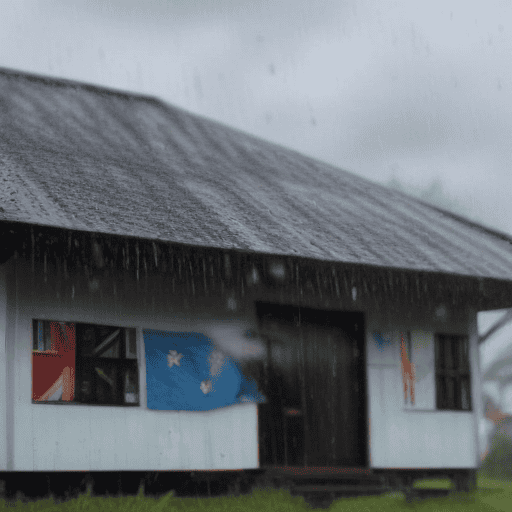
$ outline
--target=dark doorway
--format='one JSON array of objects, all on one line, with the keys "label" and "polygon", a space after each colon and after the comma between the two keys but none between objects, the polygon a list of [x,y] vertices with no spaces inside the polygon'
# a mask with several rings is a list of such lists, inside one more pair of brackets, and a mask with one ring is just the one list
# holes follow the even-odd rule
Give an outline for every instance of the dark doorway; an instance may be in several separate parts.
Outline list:
[{"label": "dark doorway", "polygon": [[367,438],[364,333],[364,315],[360,313],[318,310],[264,303],[256,303],[261,336],[267,342],[267,357],[261,369],[260,383],[264,384],[267,402],[259,405],[260,466],[367,466]]}]

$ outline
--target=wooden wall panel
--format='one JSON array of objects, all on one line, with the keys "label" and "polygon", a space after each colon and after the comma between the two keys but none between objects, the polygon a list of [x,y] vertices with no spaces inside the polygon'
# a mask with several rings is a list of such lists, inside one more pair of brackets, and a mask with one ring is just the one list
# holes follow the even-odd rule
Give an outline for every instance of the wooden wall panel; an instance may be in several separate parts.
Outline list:
[{"label": "wooden wall panel", "polygon": [[32,427],[23,430],[33,432],[33,442],[18,445],[18,460],[27,460],[33,449],[33,465],[16,463],[17,470],[110,470],[235,469],[243,467],[257,468],[257,436],[251,432],[257,419],[256,406],[249,403],[206,412],[184,411],[156,411],[117,407],[49,405],[32,405],[30,416]]},{"label": "wooden wall panel", "polygon": [[0,401],[0,470],[7,470],[7,444],[6,431],[7,427],[6,420],[6,401],[5,397],[7,396],[6,383],[7,374],[6,370],[7,360],[6,344],[8,311],[7,312],[8,291],[7,293],[8,279],[7,274],[9,269],[12,269],[12,265],[8,262],[0,265],[0,397],[3,397]]},{"label": "wooden wall panel", "polygon": [[[474,439],[478,433],[476,419],[479,413],[475,408],[479,392],[477,387],[473,385],[473,411],[436,411],[433,379],[434,365],[432,344],[434,332],[469,334],[471,340],[476,339],[469,326],[477,319],[474,313],[468,313],[465,320],[459,315],[434,319],[426,318],[422,320],[420,314],[409,313],[409,319],[398,311],[394,316],[395,320],[385,318],[382,312],[377,316],[369,313],[367,323],[367,354],[370,430],[370,466],[376,468],[405,467],[477,467],[477,445]],[[421,380],[416,382],[416,405],[405,405],[399,343],[399,330],[411,330],[413,362],[415,353],[420,369]],[[381,332],[388,341],[383,344],[382,351],[378,350],[373,332]],[[471,356],[472,372],[476,372],[474,352]],[[394,324],[394,330],[389,327]],[[428,371],[429,364],[432,372]]]},{"label": "wooden wall panel", "polygon": [[[33,440],[33,432],[37,424],[32,416],[31,405],[32,392],[31,379],[31,357],[32,347],[31,322],[23,321],[24,317],[22,289],[18,282],[16,288],[16,322],[14,338],[8,342],[14,342],[14,351],[13,358],[14,388],[10,396],[13,404],[13,440],[12,444],[13,456],[13,470],[31,470],[34,461]],[[27,340],[20,344],[18,340]],[[10,419],[9,413],[6,419]]]},{"label": "wooden wall panel", "polygon": [[[213,417],[214,421],[208,418],[207,431],[210,437],[211,462],[212,468],[223,469],[232,468],[244,461],[244,468],[257,468],[258,464],[257,451],[258,453],[257,436],[247,436],[247,431],[253,428],[253,424],[257,424],[257,404],[245,403],[208,412],[209,417]],[[237,446],[238,450],[234,451],[232,446]]]},{"label": "wooden wall panel", "polygon": [[470,350],[471,390],[474,426],[475,465],[478,467],[481,463],[481,452],[482,454],[485,446],[481,446],[481,436],[479,435],[481,418],[483,418],[484,410],[482,391],[482,384],[480,368],[480,357],[479,338],[477,320],[477,311],[469,311],[470,318],[468,327]]},{"label": "wooden wall panel", "polygon": [[[233,469],[257,467],[258,448],[256,405],[244,404],[206,413],[165,411],[149,411],[144,400],[145,374],[141,327],[159,329],[207,332],[208,325],[220,319],[255,325],[254,297],[247,296],[234,311],[229,309],[225,298],[189,298],[184,302],[178,291],[165,297],[153,297],[133,280],[119,285],[116,295],[110,291],[112,283],[104,283],[96,290],[77,285],[73,297],[63,297],[49,275],[45,283],[42,272],[34,274],[26,263],[18,261],[12,332],[11,359],[16,365],[12,374],[12,389],[3,393],[14,407],[12,416],[4,416],[7,425],[12,422],[12,446],[5,446],[8,470],[9,450],[12,455],[12,469],[25,470],[122,469],[143,470],[166,469]],[[444,316],[435,316],[434,312],[388,304],[379,311],[366,310],[368,394],[368,412],[371,428],[371,467],[474,467],[478,458],[475,441],[477,434],[475,412],[461,412],[405,410],[398,344],[392,342],[384,353],[375,350],[372,341],[373,331],[388,333],[400,328],[420,332],[468,332],[473,316],[450,311]],[[141,406],[137,408],[31,404],[31,318],[70,320],[138,327],[141,398]],[[476,341],[472,341],[472,371],[475,376]],[[479,393],[473,378],[473,394]],[[417,439],[423,439],[419,450]]]},{"label": "wooden wall panel", "polygon": [[[15,305],[15,334],[12,341],[15,362],[13,404],[13,470],[166,470],[237,469],[257,466],[258,454],[256,405],[249,403],[206,412],[192,411],[153,411],[147,409],[145,390],[145,367],[142,328],[205,332],[221,319],[233,325],[251,326],[251,319],[244,310],[243,303],[238,313],[226,307],[227,301],[206,299],[190,300],[189,308],[184,308],[179,296],[168,296],[165,301],[154,301],[140,289],[136,294],[136,283],[123,295],[114,295],[103,288],[94,292],[76,287],[74,298],[60,296],[50,274],[44,283],[43,272],[34,274],[26,263],[19,261],[16,269],[18,301]],[[86,322],[137,328],[141,406],[129,408],[72,404],[32,404],[31,399],[31,362],[32,340],[31,324],[33,318]]]}]

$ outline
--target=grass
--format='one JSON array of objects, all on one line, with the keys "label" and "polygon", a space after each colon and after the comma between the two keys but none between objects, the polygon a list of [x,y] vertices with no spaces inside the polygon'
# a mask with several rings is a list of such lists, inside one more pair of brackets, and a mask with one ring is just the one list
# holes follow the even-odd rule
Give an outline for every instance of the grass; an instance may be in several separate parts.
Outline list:
[{"label": "grass", "polygon": [[[288,492],[281,490],[255,490],[252,494],[239,497],[191,498],[176,498],[172,492],[158,499],[146,497],[142,495],[127,497],[93,497],[83,494],[77,499],[64,503],[55,503],[52,498],[31,503],[17,503],[9,506],[0,500],[0,509],[15,507],[24,511],[66,511],[75,512],[103,511],[108,512],[121,511],[125,512],[196,511],[220,512],[224,511],[265,512],[290,512],[313,510],[301,497],[292,497]],[[406,503],[403,493],[389,493],[382,496],[338,499],[332,503],[329,510],[342,512],[405,511],[415,510],[420,511],[485,511],[512,511],[512,480],[490,478],[481,472],[478,476],[477,490],[471,493],[439,498],[433,498],[418,502]],[[451,482],[443,480],[427,480],[416,483],[416,487],[426,487],[447,488]]]}]

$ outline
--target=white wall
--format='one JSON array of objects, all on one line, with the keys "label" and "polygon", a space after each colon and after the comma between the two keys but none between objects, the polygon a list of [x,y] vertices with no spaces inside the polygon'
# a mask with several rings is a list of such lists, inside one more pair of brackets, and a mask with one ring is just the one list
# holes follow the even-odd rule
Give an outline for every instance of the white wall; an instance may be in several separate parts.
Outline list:
[{"label": "white wall", "polygon": [[[34,277],[23,263],[19,262],[16,271],[18,292],[15,349],[15,394],[8,399],[14,400],[14,470],[167,470],[234,469],[258,467],[257,406],[250,402],[208,412],[190,411],[150,411],[146,407],[144,350],[141,327],[174,330],[191,330],[206,332],[216,317],[235,321],[243,316],[226,309],[222,301],[211,302],[210,310],[206,312],[203,304],[192,305],[188,314],[180,313],[178,304],[173,315],[160,305],[143,300],[142,292],[136,297],[129,294],[115,297],[107,291],[107,286],[100,285],[101,293],[91,294],[87,289],[77,287],[73,298],[63,297],[55,280]],[[141,407],[116,407],[69,404],[32,404],[31,399],[31,324],[32,318],[97,323],[138,328],[138,348],[141,385]],[[2,301],[0,293],[0,322]]]},{"label": "white wall", "polygon": [[0,266],[0,397],[2,397],[0,401],[0,470],[7,470],[7,464],[6,428],[6,401],[3,397],[6,397],[6,377],[7,379],[6,368],[7,357],[6,350],[7,318],[7,274],[9,263]]},{"label": "white wall", "polygon": [[[477,339],[471,326],[472,314],[465,318],[449,312],[439,316],[420,311],[414,314],[403,312],[380,316],[369,311],[367,322],[367,365],[369,400],[370,438],[370,466],[377,468],[397,467],[402,468],[459,468],[472,468],[478,466],[478,411],[480,406],[478,386],[478,362],[475,358]],[[437,411],[435,407],[434,332],[470,335],[470,352],[472,376],[472,412],[458,411]],[[415,404],[405,403],[401,367],[399,329],[403,331],[410,330],[412,339],[412,358],[417,367],[417,380],[415,392]],[[391,342],[380,352],[372,335],[375,331],[382,332]]]},{"label": "white wall", "polygon": [[[18,260],[16,267],[16,312],[15,317],[13,391],[7,398],[14,402],[12,454],[14,470],[81,470],[228,469],[253,468],[258,467],[257,405],[249,403],[207,412],[152,411],[146,408],[144,351],[140,328],[149,328],[208,333],[219,320],[251,326],[255,323],[253,303],[254,297],[243,300],[236,307],[224,297],[183,297],[183,293],[154,298],[131,278],[123,277],[130,286],[124,290],[119,282],[114,293],[113,282],[100,279],[99,287],[88,288],[87,282],[77,274],[69,277],[77,281],[72,294],[65,296],[64,289],[49,273],[45,281],[41,268],[33,274],[28,264]],[[378,468],[395,467],[476,467],[478,450],[476,412],[435,411],[433,375],[433,332],[449,332],[470,335],[473,391],[473,410],[477,410],[475,371],[476,336],[472,327],[475,315],[462,311],[429,312],[423,309],[399,308],[387,305],[380,311],[366,311],[368,402],[370,437],[370,466]],[[140,376],[141,380],[141,407],[133,408],[75,405],[31,404],[31,322],[33,318],[107,324],[138,328]],[[417,404],[413,407],[404,403],[398,339],[395,335],[383,353],[376,351],[372,337],[374,331],[395,332],[399,329],[413,331],[413,348],[420,377],[416,387]],[[356,310],[364,310],[364,305],[357,304]]]}]

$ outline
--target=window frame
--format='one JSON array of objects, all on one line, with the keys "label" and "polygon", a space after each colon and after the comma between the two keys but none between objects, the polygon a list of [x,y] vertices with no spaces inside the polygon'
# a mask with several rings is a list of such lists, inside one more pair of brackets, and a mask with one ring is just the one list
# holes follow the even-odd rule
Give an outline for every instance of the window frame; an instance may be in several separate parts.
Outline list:
[{"label": "window frame", "polygon": [[[139,371],[140,362],[137,344],[137,329],[133,327],[127,327],[85,322],[75,322],[41,319],[32,319],[32,354],[58,356],[54,341],[43,340],[42,345],[45,349],[50,343],[50,349],[40,351],[41,345],[39,338],[39,332],[42,327],[45,337],[50,331],[52,322],[74,326],[75,331],[75,365],[71,372],[74,380],[74,395],[72,400],[65,400],[61,398],[57,400],[36,400],[32,394],[32,403],[39,404],[54,404],[111,406],[132,407],[139,407],[141,403],[141,385]],[[121,338],[118,342],[119,352],[117,357],[96,355],[88,356],[81,353],[82,337],[81,332],[90,327],[97,332],[101,330],[121,330],[113,339],[114,341],[120,333]],[[104,400],[100,400],[100,380],[106,380],[114,389],[115,396]],[[90,381],[91,397],[86,397],[82,390],[83,381]],[[32,356],[32,393],[34,388],[34,365]],[[114,374],[115,384],[110,384],[109,375]],[[102,346],[110,334],[99,345],[95,346],[95,350]],[[104,350],[109,350],[109,346],[116,341],[104,345]],[[129,384],[133,391],[129,391]]]},{"label": "window frame", "polygon": [[[473,405],[471,389],[471,367],[469,337],[465,335],[440,333],[435,333],[434,342],[436,403],[436,410],[447,410],[469,412],[473,412]],[[463,404],[466,400],[467,405]]]}]

